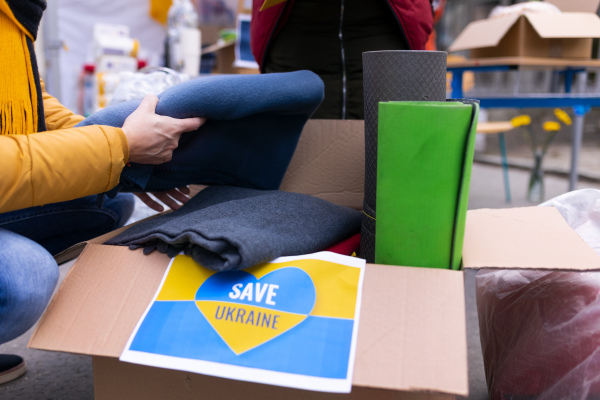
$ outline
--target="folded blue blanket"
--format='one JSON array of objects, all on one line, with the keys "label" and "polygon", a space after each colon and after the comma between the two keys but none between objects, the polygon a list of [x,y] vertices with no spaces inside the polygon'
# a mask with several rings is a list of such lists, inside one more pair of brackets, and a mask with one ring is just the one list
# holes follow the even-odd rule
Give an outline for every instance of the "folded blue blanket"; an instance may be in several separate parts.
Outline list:
[{"label": "folded blue blanket", "polygon": [[[181,83],[166,90],[158,96],[157,114],[176,118],[207,117],[207,122],[196,131],[183,134],[170,162],[159,165],[132,164],[123,170],[119,186],[110,192],[114,194],[119,191],[162,191],[191,184],[213,184],[232,185],[260,189],[277,189],[291,160],[304,124],[320,104],[324,95],[323,83],[317,75],[309,71],[255,75],[222,75],[199,78]],[[101,125],[121,127],[126,119],[139,105],[139,99],[110,106],[95,113],[81,122],[76,126]]]},{"label": "folded blue blanket", "polygon": [[111,245],[128,245],[131,249],[144,248],[145,254],[157,250],[173,257],[182,251],[207,268],[217,271],[244,269],[263,262],[267,262],[281,256],[301,255],[323,250],[359,232],[362,214],[358,211],[340,206],[309,195],[279,191],[266,191],[226,186],[214,186],[203,190],[178,210],[136,224],[105,243]]}]

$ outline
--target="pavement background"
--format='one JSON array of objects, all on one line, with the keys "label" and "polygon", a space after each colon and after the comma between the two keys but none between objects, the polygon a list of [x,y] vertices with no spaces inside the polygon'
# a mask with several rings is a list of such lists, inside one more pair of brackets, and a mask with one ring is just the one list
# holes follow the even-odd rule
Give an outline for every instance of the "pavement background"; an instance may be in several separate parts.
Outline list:
[{"label": "pavement background", "polygon": [[[33,328],[28,333],[13,341],[0,345],[0,353],[18,354],[26,359],[28,371],[22,378],[4,385],[0,385],[0,400],[93,400],[93,381],[91,357],[69,354],[50,352],[28,349],[27,344]],[[473,168],[469,202],[469,209],[533,206],[537,205],[526,200],[526,190],[530,171],[523,168],[510,168],[510,180],[513,200],[510,204],[505,202],[502,170],[498,166],[476,162]],[[469,378],[470,394],[468,399],[478,400],[488,399],[479,339],[478,319],[475,306],[474,289],[474,279],[476,271],[470,271],[465,274],[465,286],[468,344]],[[549,199],[568,191],[568,180],[557,166],[557,172],[545,177],[546,194],[544,199]],[[600,182],[582,180],[577,185],[577,189],[588,188],[600,189]],[[581,166],[582,170],[595,167],[596,159],[591,152],[587,159],[582,159]],[[142,218],[151,214],[146,207],[138,207],[135,218]],[[549,158],[546,162],[549,166],[565,161],[563,153],[560,157]],[[61,265],[61,281],[74,262]]]}]

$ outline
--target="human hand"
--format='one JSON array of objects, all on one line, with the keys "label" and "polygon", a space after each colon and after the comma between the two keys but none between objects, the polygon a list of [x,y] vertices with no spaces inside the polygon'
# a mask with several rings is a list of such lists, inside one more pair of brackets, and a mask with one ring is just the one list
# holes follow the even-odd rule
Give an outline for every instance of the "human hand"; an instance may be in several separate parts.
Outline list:
[{"label": "human hand", "polygon": [[[173,210],[177,210],[191,198],[187,197],[190,193],[189,187],[185,186],[179,188],[167,190],[167,191],[155,193],[150,193],[155,197]],[[160,212],[164,211],[164,207],[152,198],[148,193],[142,192],[136,192],[135,195],[150,208],[156,211]]]},{"label": "human hand", "polygon": [[129,145],[129,161],[142,164],[161,164],[171,160],[173,151],[177,148],[179,139],[182,133],[196,130],[205,122],[206,118],[195,118],[179,119],[157,115],[155,111],[158,101],[158,97],[148,94],[142,101],[136,110],[126,119],[122,128],[127,138]]}]

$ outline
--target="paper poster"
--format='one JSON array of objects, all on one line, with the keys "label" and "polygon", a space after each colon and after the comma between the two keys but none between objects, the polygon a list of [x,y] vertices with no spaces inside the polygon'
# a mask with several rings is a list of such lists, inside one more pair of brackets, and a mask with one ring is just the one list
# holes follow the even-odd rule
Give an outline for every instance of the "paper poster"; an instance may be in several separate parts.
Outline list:
[{"label": "paper poster", "polygon": [[304,389],[331,392],[350,392],[358,327],[362,285],[365,260],[326,252],[321,252],[303,256],[285,257],[241,271],[215,272],[203,268],[187,256],[179,255],[173,259],[153,300],[140,320],[120,358],[123,361],[246,381]]}]

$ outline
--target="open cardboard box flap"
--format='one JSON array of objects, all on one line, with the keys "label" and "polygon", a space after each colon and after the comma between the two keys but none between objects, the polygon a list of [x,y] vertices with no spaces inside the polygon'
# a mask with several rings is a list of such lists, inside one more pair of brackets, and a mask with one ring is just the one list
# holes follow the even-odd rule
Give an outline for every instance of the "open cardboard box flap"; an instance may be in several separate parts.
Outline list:
[{"label": "open cardboard box flap", "polygon": [[83,252],[87,245],[94,244],[101,244],[132,226],[135,224],[130,224],[132,225],[125,226],[108,233],[86,241],[78,243],[62,251],[54,256],[54,258],[59,265],[71,260],[79,256]]},{"label": "open cardboard box flap", "polygon": [[458,36],[448,49],[451,52],[471,49],[497,46],[510,29],[520,17],[519,15],[509,15],[509,16],[487,19],[477,20],[470,23],[467,26]]},{"label": "open cardboard box flap", "polygon": [[556,209],[552,207],[528,207],[508,209],[484,209],[469,211],[467,216],[463,252],[463,269],[495,268],[571,270],[600,270],[600,257],[574,232]]},{"label": "open cardboard box flap", "polygon": [[533,27],[536,32],[543,38],[593,38],[600,37],[600,19],[597,15],[590,13],[570,12],[559,14],[536,14],[534,13],[526,14],[526,17]]},{"label": "open cardboard box flap", "polygon": [[596,13],[600,5],[600,0],[546,0],[546,2],[554,5],[558,7],[561,11],[566,12],[581,12]]},{"label": "open cardboard box flap", "polygon": [[281,190],[309,194],[340,205],[356,209],[362,209],[364,193],[365,156],[364,145],[364,120],[309,120],[305,126],[293,157],[287,170],[281,185]]}]

